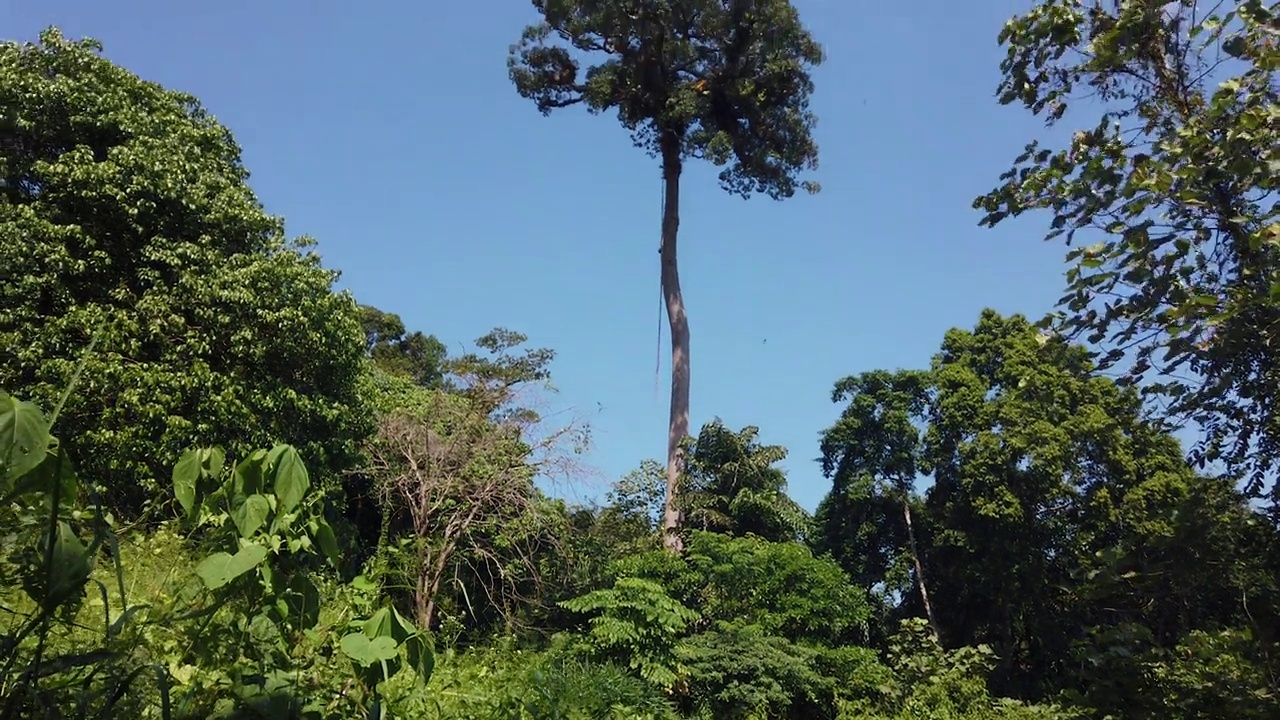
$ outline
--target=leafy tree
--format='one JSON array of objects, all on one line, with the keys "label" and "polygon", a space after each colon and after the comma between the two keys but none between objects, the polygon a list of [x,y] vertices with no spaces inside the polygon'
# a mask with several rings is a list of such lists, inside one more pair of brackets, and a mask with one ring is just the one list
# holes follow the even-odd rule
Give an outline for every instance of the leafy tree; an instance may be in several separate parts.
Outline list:
[{"label": "leafy tree", "polygon": [[709,532],[695,531],[690,534],[688,552],[677,559],[662,551],[634,555],[615,563],[615,575],[641,577],[659,582],[672,596],[689,607],[698,609],[703,618],[693,629],[701,632],[713,628],[718,621],[740,622],[761,627],[766,633],[792,641],[833,647],[864,638],[868,613],[866,599],[840,567],[828,558],[816,556],[803,544],[767,542],[756,537],[736,538]]},{"label": "leafy tree", "polygon": [[[831,552],[867,589],[894,576],[899,557],[908,561],[915,579],[912,583],[931,626],[937,631],[914,526],[915,483],[919,476],[922,416],[929,402],[930,380],[928,373],[913,371],[873,371],[838,381],[832,393],[833,402],[848,402],[838,421],[823,433],[821,443],[823,473],[834,482],[831,491],[820,504],[817,515],[815,545],[821,552]],[[890,581],[888,590],[898,590],[900,583]]]},{"label": "leafy tree", "polygon": [[[1089,245],[1070,250],[1069,291],[1061,300],[1063,331],[1110,347],[1103,365],[1132,357],[1129,380],[1149,379],[1148,393],[1167,402],[1169,412],[1198,422],[1207,432],[1192,453],[1200,461],[1224,460],[1230,468],[1251,472],[1250,490],[1257,494],[1280,452],[1280,344],[1275,340],[1280,321],[1280,259],[1276,247],[1280,240],[1280,126],[1274,118],[1280,89],[1274,78],[1280,59],[1276,30],[1278,4],[1255,0],[1234,0],[1205,6],[1191,0],[1161,1],[1043,0],[1008,22],[999,37],[1008,50],[999,91],[1001,104],[1019,103],[1054,126],[1070,116],[1077,128],[1067,146],[1053,151],[1032,141],[996,190],[976,200],[988,226],[1030,210],[1045,209],[1053,215],[1050,238],[1065,237],[1069,245],[1079,233]],[[1273,499],[1280,500],[1280,486],[1273,486]]]},{"label": "leafy tree", "polygon": [[718,419],[704,425],[695,442],[689,457],[688,472],[681,504],[683,513],[690,525],[701,529],[740,535],[752,534],[773,542],[796,541],[804,537],[809,519],[806,512],[785,493],[786,477],[784,471],[773,466],[786,457],[786,450],[780,446],[765,446],[757,443],[758,428],[749,426],[738,432],[730,431]]},{"label": "leafy tree", "polygon": [[408,333],[399,315],[380,310],[374,307],[362,305],[360,309],[361,324],[366,340],[366,351],[371,359],[383,370],[389,373],[407,376],[423,387],[439,387],[444,380],[442,367],[447,354],[445,346],[434,336],[425,335],[419,331]]},{"label": "leafy tree", "polygon": [[635,469],[613,484],[607,496],[607,504],[602,515],[634,525],[641,535],[660,530],[662,517],[664,479],[664,469],[661,463],[652,459],[644,461]]},{"label": "leafy tree", "polygon": [[[793,196],[798,186],[816,192],[817,184],[797,181],[798,173],[817,166],[817,147],[810,134],[815,120],[807,105],[812,86],[808,68],[822,61],[821,49],[800,23],[795,9],[788,0],[532,0],[543,21],[528,27],[509,56],[510,75],[520,95],[533,100],[541,113],[581,103],[594,113],[614,110],[638,147],[661,159],[664,185],[660,274],[672,338],[672,380],[663,529],[665,546],[680,551],[678,492],[684,464],[684,438],[689,434],[690,334],[677,265],[680,183],[683,162],[689,158],[705,159],[724,168],[719,177],[725,190],[747,197],[760,192],[777,199]],[[600,61],[581,72],[583,62]]]},{"label": "leafy tree", "polygon": [[323,480],[352,464],[357,441],[370,429],[355,387],[362,367],[359,322],[353,300],[331,290],[336,274],[322,268],[308,241],[286,242],[281,221],[266,214],[247,185],[239,151],[229,134],[193,98],[144,81],[104,59],[93,40],[71,41],[52,28],[35,44],[0,43],[0,309],[0,385],[52,407],[93,335],[100,333],[96,352],[86,361],[78,391],[68,398],[60,419],[86,474],[102,482],[117,513],[136,515],[148,501],[168,498],[157,482],[188,445],[223,443],[236,455],[282,440],[293,444]]},{"label": "leafy tree", "polygon": [[[891,566],[894,554],[919,558],[927,577],[934,619],[942,640],[953,646],[991,645],[999,659],[993,686],[1032,699],[1075,685],[1092,688],[1082,704],[1130,718],[1148,701],[1162,708],[1159,694],[1137,696],[1127,691],[1146,670],[1133,657],[1172,650],[1191,631],[1269,627],[1275,614],[1275,584],[1265,563],[1272,532],[1243,501],[1229,479],[1199,477],[1185,461],[1177,441],[1143,417],[1137,392],[1097,373],[1088,350],[1038,330],[1024,318],[985,311],[973,331],[951,330],[928,372],[870,373],[841,382],[849,406],[825,437],[824,453],[835,469],[822,538],[828,542],[877,538],[871,552],[886,555],[861,561],[867,575]],[[870,474],[896,472],[903,478],[932,475],[920,516],[919,549],[911,553],[906,533],[851,532],[838,510],[869,505],[840,498],[840,484]],[[857,546],[836,549],[856,562]],[[873,496],[880,491],[865,481],[860,492]],[[1253,620],[1237,600],[1247,597]]]},{"label": "leafy tree", "polygon": [[[1197,477],[1185,463],[1177,441],[1143,419],[1137,394],[1096,373],[1087,350],[1037,331],[1025,318],[985,311],[973,331],[949,331],[931,369],[936,394],[928,411],[922,465],[934,475],[926,505],[934,527],[926,566],[939,599],[934,609],[947,641],[959,644],[991,643],[1000,657],[1000,683],[1022,696],[1036,693],[1040,685],[1063,671],[1072,639],[1086,623],[1080,613],[1093,605],[1057,588],[1071,588],[1095,557],[1127,539],[1139,545],[1151,542],[1191,487],[1212,480]],[[1135,602],[1158,602],[1158,596],[1134,593]],[[1229,492],[1231,483],[1217,480],[1217,487]]]},{"label": "leafy tree", "polygon": [[562,603],[564,607],[574,612],[589,615],[587,641],[593,653],[634,669],[643,679],[668,688],[677,681],[675,646],[678,639],[689,625],[698,618],[698,613],[670,597],[662,585],[647,579],[623,576],[617,579],[612,587],[598,590]]},{"label": "leafy tree", "polygon": [[943,647],[923,620],[904,620],[889,644],[887,657],[892,673],[888,680],[876,683],[883,696],[872,700],[856,699],[846,704],[839,718],[874,720],[904,720],[920,718],[944,718],[948,720],[1082,720],[1082,715],[1076,711],[1054,705],[1030,705],[1005,698],[993,697],[984,678],[996,660],[988,646],[965,647],[949,650]]},{"label": "leafy tree", "polygon": [[676,651],[686,668],[687,681],[685,704],[694,716],[730,720],[750,720],[756,718],[834,718],[832,697],[838,681],[823,675],[819,667],[820,649],[792,643],[780,637],[768,635],[758,626],[719,622],[714,629],[698,634],[679,646]]}]

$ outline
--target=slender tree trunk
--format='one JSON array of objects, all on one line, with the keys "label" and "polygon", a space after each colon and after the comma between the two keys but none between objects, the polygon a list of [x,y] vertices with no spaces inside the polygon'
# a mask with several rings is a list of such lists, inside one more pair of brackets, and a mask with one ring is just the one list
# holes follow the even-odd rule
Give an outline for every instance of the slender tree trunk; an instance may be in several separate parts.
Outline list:
[{"label": "slender tree trunk", "polygon": [[904,494],[902,501],[903,515],[908,535],[908,539],[915,571],[918,588],[929,624],[933,631],[935,637],[939,637],[939,629],[933,611],[927,590],[922,563],[919,556],[908,498]]},{"label": "slender tree trunk", "polygon": [[678,136],[667,135],[662,141],[663,173],[665,187],[662,224],[661,257],[661,284],[669,322],[672,348],[671,387],[663,526],[663,546],[676,554],[684,550],[680,533],[683,518],[677,502],[685,461],[682,444],[689,431],[690,378],[689,327],[680,285],[677,258],[677,240],[679,221],[679,182],[682,169]]},{"label": "slender tree trunk", "polygon": [[422,631],[430,631],[434,623],[437,607],[437,597],[440,591],[453,550],[453,544],[448,542],[437,554],[435,561],[429,565],[424,560],[416,596],[417,624]]}]

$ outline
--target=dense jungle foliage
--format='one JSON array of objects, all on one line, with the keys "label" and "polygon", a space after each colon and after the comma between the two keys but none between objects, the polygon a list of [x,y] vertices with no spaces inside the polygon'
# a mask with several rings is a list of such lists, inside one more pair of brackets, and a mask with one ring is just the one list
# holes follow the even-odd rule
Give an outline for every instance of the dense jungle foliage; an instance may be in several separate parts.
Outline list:
[{"label": "dense jungle foliage", "polygon": [[[0,718],[807,718],[891,720],[1270,719],[1280,717],[1280,415],[1280,201],[1280,4],[1246,0],[1199,8],[1189,0],[1039,0],[997,32],[1008,52],[998,99],[1076,130],[1065,148],[1042,147],[1037,139],[975,207],[986,225],[1038,210],[1070,245],[1067,295],[1045,320],[987,311],[941,338],[936,355],[916,369],[870,370],[832,379],[833,421],[817,447],[831,489],[813,514],[788,497],[782,447],[760,444],[760,429],[711,422],[688,434],[688,336],[674,259],[681,162],[712,161],[727,191],[783,198],[811,185],[797,174],[815,165],[808,69],[823,56],[788,0],[534,0],[539,18],[510,55],[512,83],[543,112],[578,104],[612,112],[665,167],[663,287],[674,339],[671,449],[666,460],[643,460],[596,504],[573,504],[543,491],[543,477],[577,474],[590,429],[547,412],[554,352],[498,326],[465,355],[336,289],[307,238],[289,238],[249,188],[237,144],[195,98],[147,82],[108,61],[97,44],[47,30],[36,43],[0,43]],[[1173,433],[1190,419],[1200,441],[1184,449]]]}]

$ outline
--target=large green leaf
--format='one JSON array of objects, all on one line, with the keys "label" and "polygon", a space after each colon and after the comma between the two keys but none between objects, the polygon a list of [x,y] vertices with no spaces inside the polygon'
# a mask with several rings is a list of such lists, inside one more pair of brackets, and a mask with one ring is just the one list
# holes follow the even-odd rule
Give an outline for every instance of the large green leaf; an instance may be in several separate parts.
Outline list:
[{"label": "large green leaf", "polygon": [[238,463],[234,470],[233,485],[235,491],[245,495],[259,494],[264,488],[264,470],[267,458],[267,451],[259,449],[255,451]]},{"label": "large green leaf", "polygon": [[258,493],[247,497],[237,496],[230,514],[242,538],[249,539],[263,525],[270,512],[270,505],[266,497]]},{"label": "large green leaf", "polygon": [[225,451],[220,446],[212,446],[214,447],[205,448],[200,451],[202,470],[204,476],[214,478],[218,477],[221,473],[225,463],[226,455]]},{"label": "large green leaf", "polygon": [[30,402],[21,401],[0,390],[0,471],[7,482],[11,482],[34,469],[44,460],[52,441],[45,418],[38,408]]},{"label": "large green leaf", "polygon": [[197,486],[201,476],[202,466],[200,452],[195,449],[190,449],[183,453],[173,470],[172,479],[175,496],[187,517],[191,516],[195,508],[196,492]]},{"label": "large green leaf", "polygon": [[340,642],[340,648],[347,657],[362,667],[370,667],[379,663],[392,660],[397,657],[397,644],[391,637],[385,636],[370,637],[363,633],[350,633],[342,638]]},{"label": "large green leaf", "polygon": [[319,518],[317,522],[317,528],[315,534],[315,539],[325,557],[336,567],[340,559],[340,551],[335,534],[331,526],[323,518]]},{"label": "large green leaf", "polygon": [[395,626],[390,608],[383,607],[376,611],[361,625],[366,636],[370,638],[387,637],[398,643],[399,639],[395,637]]},{"label": "large green leaf", "polygon": [[318,623],[321,600],[320,592],[311,578],[304,574],[299,573],[290,580],[288,590],[285,594],[289,622],[296,627],[305,629],[314,627]]},{"label": "large green leaf", "polygon": [[420,634],[415,634],[407,639],[404,643],[409,663],[423,682],[429,681],[434,670],[435,660],[435,653],[427,637]]},{"label": "large green leaf", "polygon": [[310,485],[307,471],[297,451],[290,446],[277,446],[272,454],[277,455],[274,465],[274,490],[279,504],[278,513],[283,514],[288,513],[300,503]]},{"label": "large green leaf", "polygon": [[255,544],[247,544],[234,555],[223,552],[214,553],[200,562],[196,568],[196,573],[209,589],[217,589],[224,586],[253,569],[265,560],[269,552],[266,547]]},{"label": "large green leaf", "polygon": [[33,598],[47,609],[51,609],[60,605],[82,590],[90,575],[91,565],[88,550],[66,522],[58,522],[53,546],[47,587],[43,598]]},{"label": "large green leaf", "polygon": [[60,506],[72,504],[78,496],[78,481],[72,464],[60,448],[45,455],[42,462],[33,470],[19,477],[7,494],[0,498],[0,502],[6,503],[15,498],[32,493],[43,494],[45,507],[51,507],[54,500],[55,488],[57,492],[57,502]]}]

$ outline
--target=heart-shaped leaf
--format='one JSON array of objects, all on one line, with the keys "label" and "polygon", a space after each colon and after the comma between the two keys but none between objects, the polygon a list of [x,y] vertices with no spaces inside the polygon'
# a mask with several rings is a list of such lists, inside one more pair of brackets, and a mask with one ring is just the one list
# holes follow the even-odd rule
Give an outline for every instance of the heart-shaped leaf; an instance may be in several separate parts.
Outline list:
[{"label": "heart-shaped leaf", "polygon": [[306,469],[296,450],[289,446],[279,446],[271,453],[276,456],[274,468],[274,490],[279,503],[278,513],[282,515],[290,512],[300,503],[309,487],[309,477]]},{"label": "heart-shaped leaf", "polygon": [[214,553],[200,562],[196,568],[196,573],[210,590],[222,587],[251,570],[264,561],[269,552],[266,547],[255,544],[247,544],[234,555],[223,552]]},{"label": "heart-shaped leaf", "polygon": [[392,638],[385,636],[371,638],[363,633],[352,633],[343,637],[340,642],[340,647],[344,654],[354,662],[363,667],[369,667],[381,662],[394,659],[397,655],[397,644]]},{"label": "heart-shaped leaf", "polygon": [[0,390],[0,471],[6,481],[11,482],[32,470],[43,462],[52,441],[45,418],[38,408],[30,402],[20,401]]},{"label": "heart-shaped leaf", "polygon": [[266,498],[258,493],[247,497],[237,497],[230,514],[242,538],[248,539],[263,525],[270,512],[270,507]]}]

